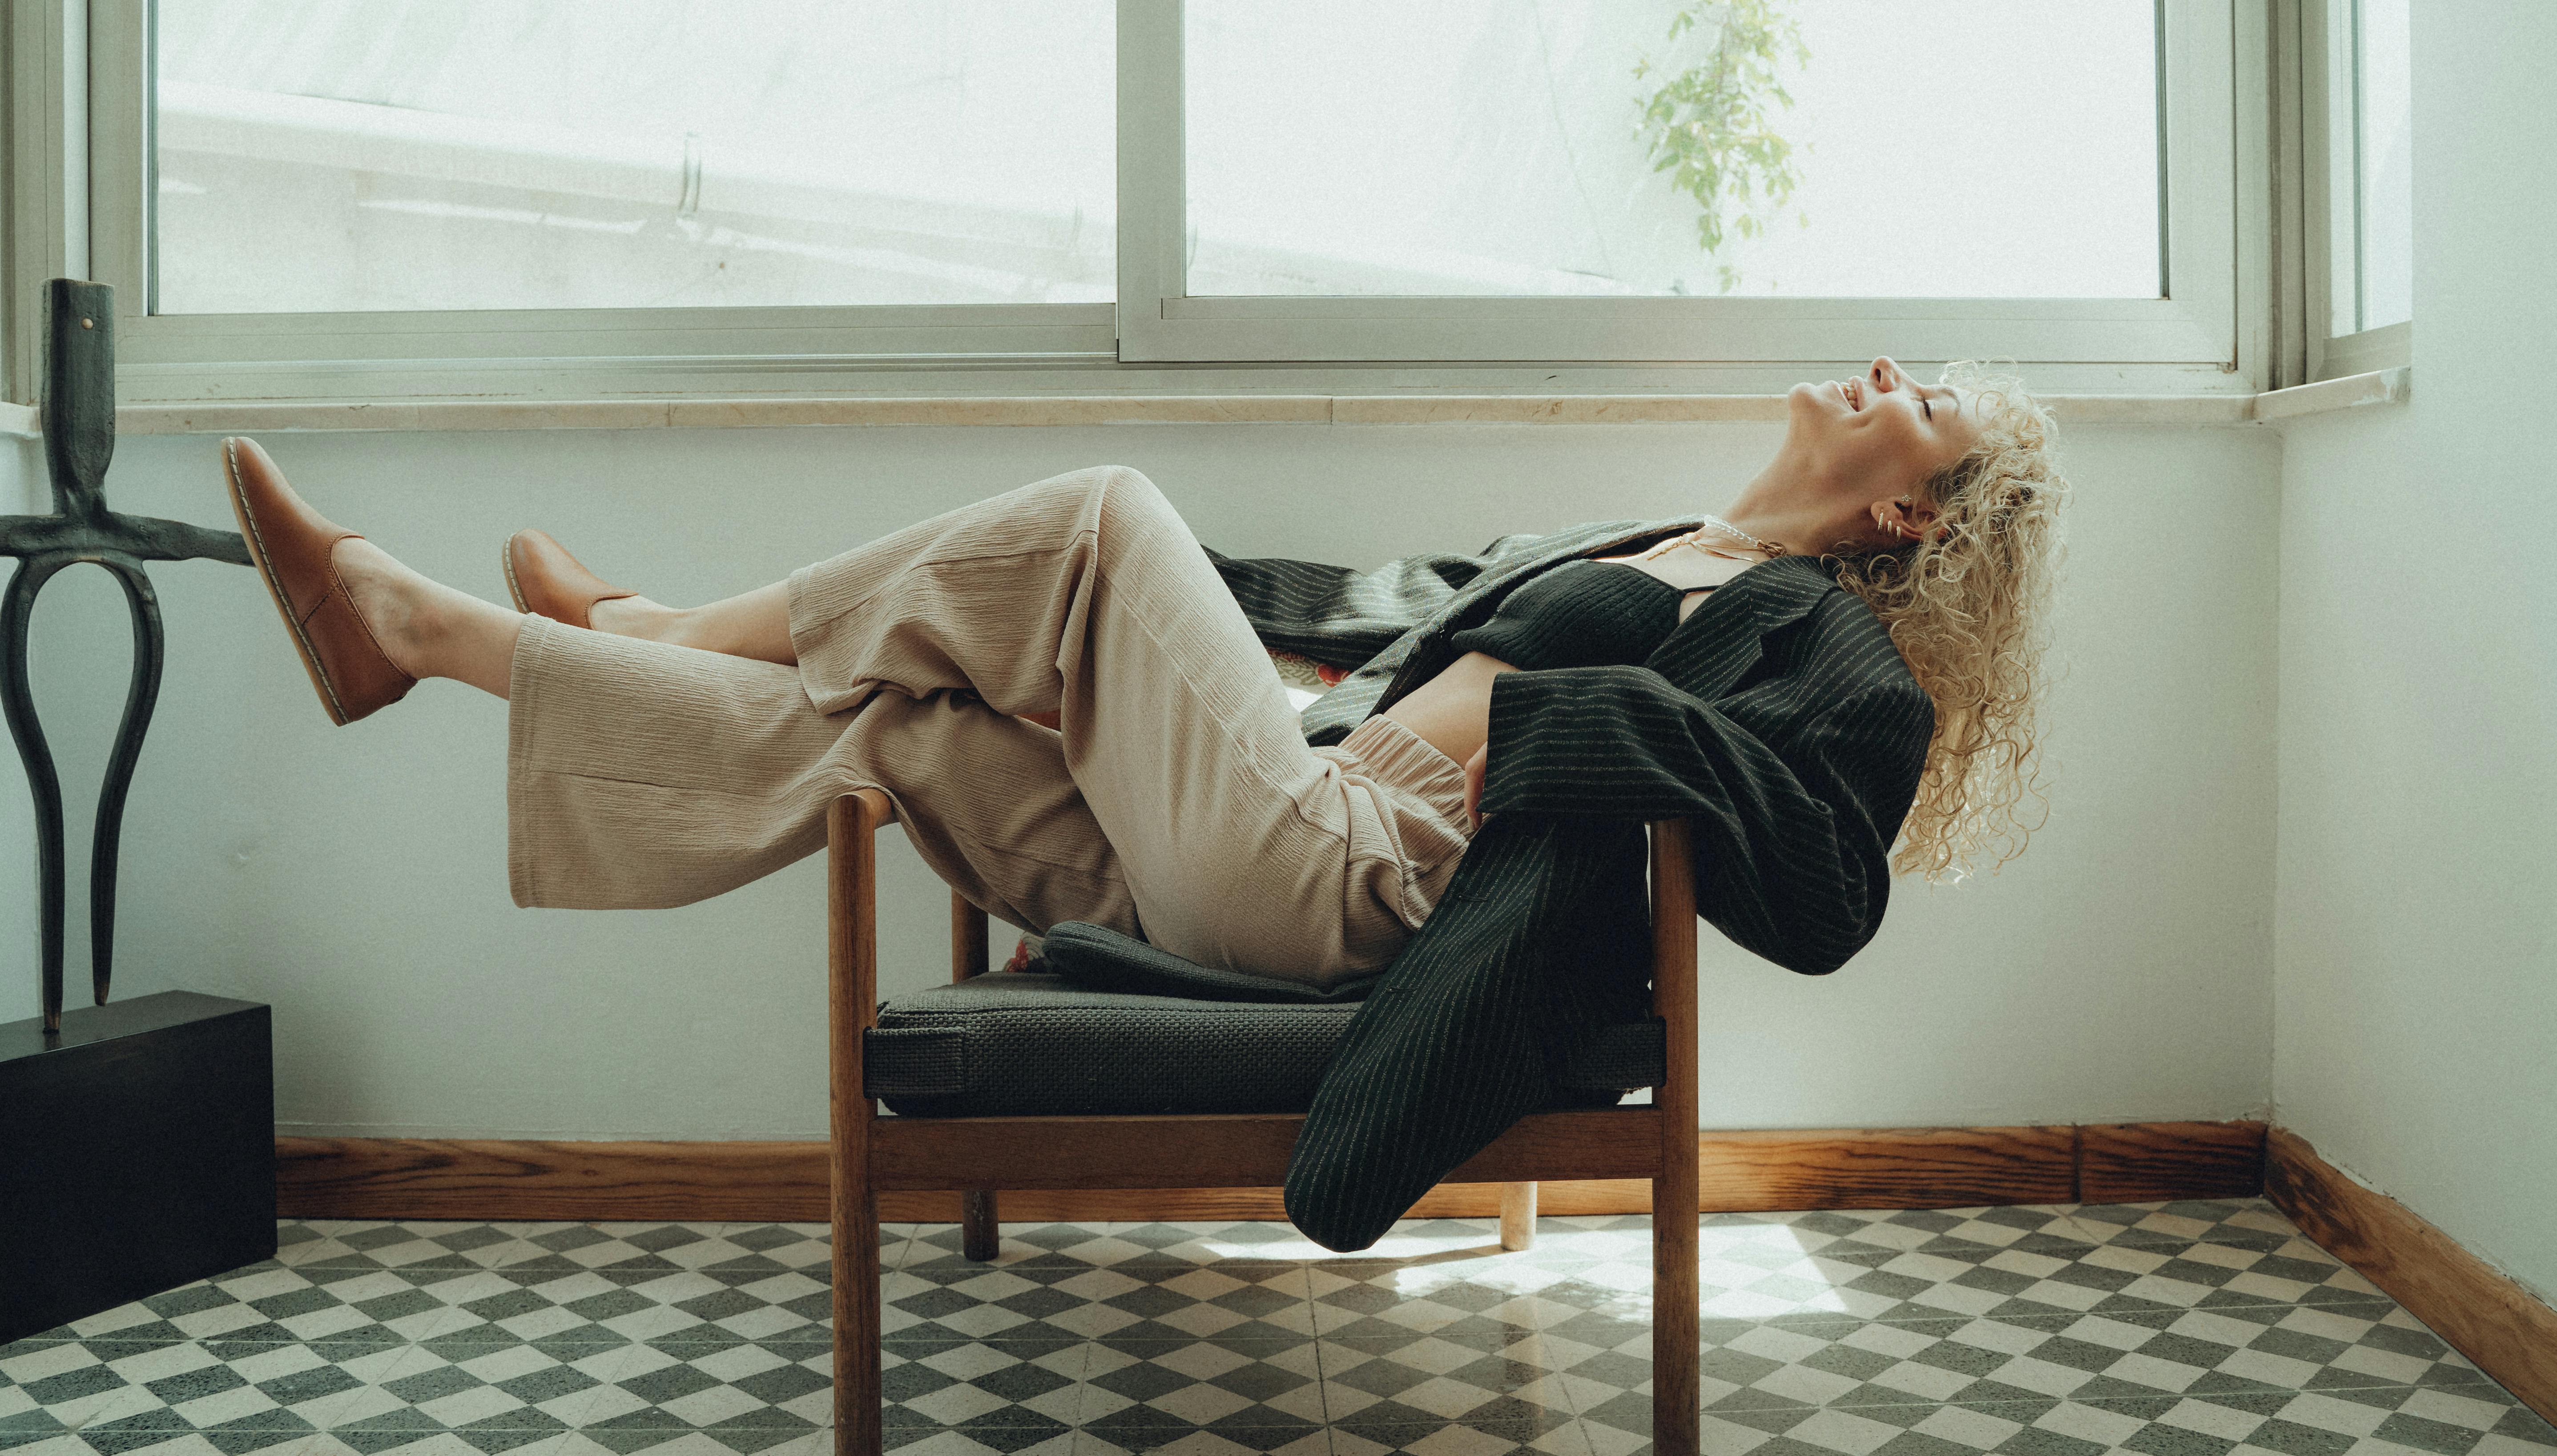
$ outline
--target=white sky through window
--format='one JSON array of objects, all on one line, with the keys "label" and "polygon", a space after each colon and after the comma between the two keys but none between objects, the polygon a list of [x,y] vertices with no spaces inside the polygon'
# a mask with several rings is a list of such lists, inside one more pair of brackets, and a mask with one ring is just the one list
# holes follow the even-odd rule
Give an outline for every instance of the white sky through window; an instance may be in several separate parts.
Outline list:
[{"label": "white sky through window", "polygon": [[1192,0],[1187,13],[1189,189],[1195,237],[1191,293],[1413,293],[1434,268],[1454,293],[1703,294],[1721,292],[1717,260],[1738,272],[1732,293],[1871,297],[2158,297],[2155,10],[2147,0],[1780,0],[1771,8],[1798,19],[1809,63],[1783,55],[1777,77],[1795,104],[1772,107],[1776,131],[1793,146],[1802,186],[1758,239],[1738,240],[1713,259],[1696,247],[1697,204],[1655,170],[1636,128],[1638,98],[1662,82],[1632,74],[1641,58],[1670,72],[1706,64],[1720,35],[1708,22],[1670,43],[1667,28],[1682,7],[1667,0],[1298,0],[1283,8],[1240,0]]},{"label": "white sky through window", "polygon": [[1115,294],[1115,30],[1112,0],[921,0],[851,4],[828,0],[158,0],[158,247],[161,312],[1109,301]]},{"label": "white sky through window", "polygon": [[[1115,296],[1115,7],[1107,0],[158,0],[157,310],[161,313],[1107,301]],[[1668,41],[1676,0],[1295,0],[1287,6],[1193,0],[1187,12],[1191,294],[1715,294],[1727,266],[1737,295],[2155,298],[2159,271],[2153,5],[2138,0],[1774,0],[1800,22],[1810,61],[1781,67],[1796,104],[1774,112],[1803,180],[1760,236],[1705,255],[1694,239],[1698,204],[1652,169],[1636,126],[1639,57],[1676,70],[1710,55],[1712,26]]]}]

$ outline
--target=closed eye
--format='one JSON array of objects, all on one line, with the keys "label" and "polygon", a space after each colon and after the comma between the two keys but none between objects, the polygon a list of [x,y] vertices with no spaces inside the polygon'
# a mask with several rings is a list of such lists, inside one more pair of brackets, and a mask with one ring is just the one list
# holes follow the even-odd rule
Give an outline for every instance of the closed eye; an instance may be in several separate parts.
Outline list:
[{"label": "closed eye", "polygon": [[1932,422],[1933,417],[1932,412],[1932,402],[1922,398],[1922,407],[1928,420]]}]

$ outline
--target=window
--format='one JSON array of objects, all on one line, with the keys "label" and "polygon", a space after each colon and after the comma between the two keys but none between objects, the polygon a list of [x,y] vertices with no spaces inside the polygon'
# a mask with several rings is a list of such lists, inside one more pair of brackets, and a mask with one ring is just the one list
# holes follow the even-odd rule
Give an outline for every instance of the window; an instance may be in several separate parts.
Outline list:
[{"label": "window", "polygon": [[2310,237],[2310,378],[2326,378],[2405,364],[2411,352],[2412,257],[2410,0],[2313,0],[2304,19],[2303,47],[2312,76],[2305,129],[2311,138],[2307,192],[2313,216],[2305,220]]},{"label": "window", "polygon": [[786,0],[90,0],[91,275],[117,288],[120,369],[127,398],[265,398],[808,391],[840,364],[1108,357],[1114,335],[1114,0],[902,0],[894,5]]},{"label": "window", "polygon": [[2238,25],[2229,0],[1414,0],[1409,4],[1228,0],[90,0],[93,275],[118,286],[120,342],[135,398],[856,391],[957,363],[1018,371],[1183,365],[1428,365],[1435,380],[1569,367],[1641,388],[1761,389],[1831,361],[2004,354],[2109,388],[2243,388]]},{"label": "window", "polygon": [[2217,0],[1977,0],[1880,7],[1860,0],[1445,0],[1390,6],[1323,0],[1277,8],[1233,0],[1129,0],[1123,8],[1122,357],[1172,360],[1638,360],[1730,365],[1857,359],[1882,335],[1914,358],[2005,353],[2021,358],[2228,367],[2235,359],[2231,13]]},{"label": "window", "polygon": [[[1183,22],[1190,293],[1197,296],[1357,295],[2153,298],[2162,296],[2155,12],[2151,0],[1970,0],[1961,4],[1612,3],[1608,0],[1301,0],[1284,8],[1244,0],[1190,0]],[[1946,76],[1998,76],[1948,106]]]},{"label": "window", "polygon": [[166,314],[1110,302],[1113,297],[1113,20],[1109,0],[934,0],[886,5],[662,0],[157,0],[151,312]]}]

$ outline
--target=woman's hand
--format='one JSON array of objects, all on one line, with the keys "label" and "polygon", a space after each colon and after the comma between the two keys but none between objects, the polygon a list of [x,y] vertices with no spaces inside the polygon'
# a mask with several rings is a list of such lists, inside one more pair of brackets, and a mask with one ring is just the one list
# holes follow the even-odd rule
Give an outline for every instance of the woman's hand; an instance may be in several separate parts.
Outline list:
[{"label": "woman's hand", "polygon": [[1465,808],[1471,830],[1479,830],[1484,818],[1479,807],[1483,791],[1488,759],[1488,739],[1482,746],[1477,748],[1464,765],[1465,793]]}]

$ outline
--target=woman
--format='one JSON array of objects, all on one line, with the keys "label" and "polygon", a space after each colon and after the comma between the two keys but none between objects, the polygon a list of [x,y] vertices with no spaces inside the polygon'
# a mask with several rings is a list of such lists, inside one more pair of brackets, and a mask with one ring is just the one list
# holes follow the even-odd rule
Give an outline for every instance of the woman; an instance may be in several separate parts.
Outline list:
[{"label": "woman", "polygon": [[[1396,1002],[1363,1011],[1300,1140],[1290,1215],[1331,1248],[1362,1247],[1447,1166],[1549,1094],[1540,1070],[1553,1037],[1626,1009],[1636,989],[1567,966],[1640,931],[1639,824],[1675,815],[1697,823],[1699,912],[1741,945],[1808,975],[1834,970],[1878,929],[1890,868],[1936,874],[1974,848],[1992,812],[2011,808],[2032,743],[2040,609],[2058,548],[2049,417],[2013,382],[1958,365],[1926,386],[1883,357],[1860,378],[1793,388],[1784,443],[1726,514],[1504,539],[1480,557],[1413,557],[1371,574],[1206,554],[1148,481],[1119,466],[1065,474],[933,518],[726,601],[676,611],[596,580],[538,532],[507,543],[513,613],[428,580],[308,510],[251,442],[225,443],[231,493],[245,537],[333,720],[350,723],[440,675],[509,698],[509,876],[519,905],[672,906],[735,887],[815,851],[829,800],[863,784],[886,791],[917,852],[969,901],[1034,932],[1067,918],[1111,925],[1200,964],[1321,983],[1395,967]],[[1277,647],[1353,671],[1300,718],[1269,664]],[[1458,1045],[1420,1035],[1406,1007],[1474,1005]],[[1397,1096],[1350,1098],[1362,1066],[1392,1065]]]}]

